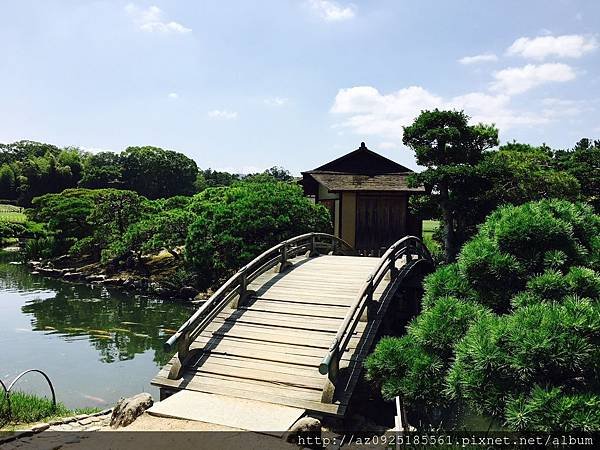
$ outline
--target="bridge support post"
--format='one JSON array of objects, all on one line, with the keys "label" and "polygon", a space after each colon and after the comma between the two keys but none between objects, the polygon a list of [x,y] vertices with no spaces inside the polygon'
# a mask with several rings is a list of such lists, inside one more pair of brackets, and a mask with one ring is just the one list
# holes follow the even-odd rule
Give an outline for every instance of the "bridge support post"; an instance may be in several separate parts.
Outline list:
[{"label": "bridge support post", "polygon": [[334,396],[335,392],[335,386],[337,378],[339,371],[339,359],[336,351],[332,356],[329,366],[324,385],[322,393],[321,402],[330,404],[333,403]]}]

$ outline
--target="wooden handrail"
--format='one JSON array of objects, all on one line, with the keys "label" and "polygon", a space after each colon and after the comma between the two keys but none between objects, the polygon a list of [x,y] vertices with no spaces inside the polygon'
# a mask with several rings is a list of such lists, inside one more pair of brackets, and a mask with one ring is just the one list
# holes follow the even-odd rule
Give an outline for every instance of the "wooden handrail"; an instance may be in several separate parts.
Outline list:
[{"label": "wooden handrail", "polygon": [[[412,261],[412,254],[417,255],[418,259],[432,262],[432,258],[428,250],[422,242],[415,236],[407,236],[392,244],[381,257],[375,269],[364,282],[348,311],[319,367],[319,372],[323,375],[329,375],[323,390],[322,402],[332,403],[335,384],[340,360],[365,310],[372,307],[371,303],[373,293],[388,273],[393,283],[400,274],[396,266],[396,261],[405,255]],[[367,310],[367,320],[372,320],[369,316],[369,310]]]},{"label": "wooden handrail", "polygon": [[181,377],[183,368],[190,357],[189,347],[211,321],[238,295],[241,303],[248,293],[247,286],[251,281],[279,264],[280,271],[284,271],[291,265],[289,260],[302,253],[310,252],[311,255],[317,255],[319,249],[326,249],[332,252],[340,251],[354,254],[354,249],[345,241],[330,234],[313,232],[297,236],[277,244],[259,255],[233,275],[165,342],[164,347],[165,351],[170,351],[177,346],[178,352],[178,357],[168,377],[175,380]]}]

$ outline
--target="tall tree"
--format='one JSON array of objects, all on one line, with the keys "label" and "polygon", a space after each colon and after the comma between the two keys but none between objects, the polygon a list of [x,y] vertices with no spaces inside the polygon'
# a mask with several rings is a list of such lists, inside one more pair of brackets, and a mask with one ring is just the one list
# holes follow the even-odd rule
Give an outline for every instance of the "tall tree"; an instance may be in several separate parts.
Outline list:
[{"label": "tall tree", "polygon": [[462,232],[463,225],[457,213],[459,205],[467,201],[478,188],[479,175],[476,166],[483,158],[486,150],[498,145],[498,130],[492,125],[481,124],[469,126],[469,117],[463,111],[441,111],[437,109],[431,111],[423,111],[410,126],[404,128],[403,143],[415,151],[417,163],[427,169],[412,176],[412,184],[424,184],[440,206],[444,230],[444,249],[446,260],[450,262],[455,259],[459,245],[458,235]]},{"label": "tall tree", "polygon": [[193,160],[180,153],[156,147],[145,146],[147,147],[128,147],[123,153],[121,157],[125,187],[151,199],[167,197],[178,195],[189,195],[195,192],[195,183],[199,168]]},{"label": "tall tree", "polygon": [[574,148],[568,151],[560,151],[556,153],[556,161],[559,168],[567,172],[576,178],[579,182],[581,186],[581,193],[584,200],[589,203],[595,208],[596,212],[600,212],[600,140],[593,140],[584,138],[577,142]]}]

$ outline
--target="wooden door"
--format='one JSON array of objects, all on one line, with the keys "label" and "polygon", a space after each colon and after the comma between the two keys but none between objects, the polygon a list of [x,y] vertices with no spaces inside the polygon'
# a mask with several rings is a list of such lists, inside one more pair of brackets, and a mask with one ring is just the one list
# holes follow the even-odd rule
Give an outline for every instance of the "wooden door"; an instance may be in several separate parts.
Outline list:
[{"label": "wooden door", "polygon": [[357,194],[356,221],[356,240],[355,247],[359,250],[377,250],[388,247],[406,234],[406,210],[407,204],[405,195],[381,194]]}]

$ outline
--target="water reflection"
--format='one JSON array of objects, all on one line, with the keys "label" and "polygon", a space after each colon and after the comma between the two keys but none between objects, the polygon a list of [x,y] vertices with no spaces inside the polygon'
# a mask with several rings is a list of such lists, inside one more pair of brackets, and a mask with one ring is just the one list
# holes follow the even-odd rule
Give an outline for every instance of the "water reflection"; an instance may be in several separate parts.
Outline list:
[{"label": "water reflection", "polygon": [[190,308],[138,295],[128,295],[99,286],[75,285],[62,284],[56,288],[54,297],[30,300],[21,308],[24,313],[32,315],[31,322],[33,330],[62,336],[66,341],[87,338],[99,353],[101,361],[107,363],[132,359],[135,355],[151,350],[155,353],[153,359],[157,365],[164,365],[171,356],[163,351],[162,344],[190,314]]}]

